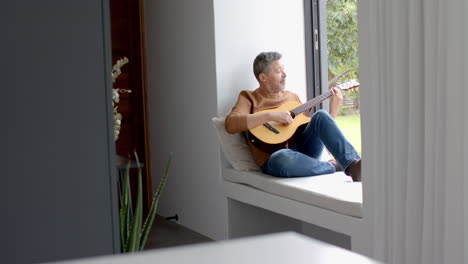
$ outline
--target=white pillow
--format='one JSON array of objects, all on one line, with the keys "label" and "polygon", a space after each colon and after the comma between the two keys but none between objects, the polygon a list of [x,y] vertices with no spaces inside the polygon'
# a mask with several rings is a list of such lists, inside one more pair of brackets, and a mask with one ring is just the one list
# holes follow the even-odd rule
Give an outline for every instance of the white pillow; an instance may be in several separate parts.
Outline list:
[{"label": "white pillow", "polygon": [[243,133],[229,134],[225,129],[225,121],[226,117],[213,117],[212,120],[217,132],[218,137],[223,153],[227,160],[235,170],[245,171],[260,170],[259,166],[255,162],[249,147],[246,142]]}]

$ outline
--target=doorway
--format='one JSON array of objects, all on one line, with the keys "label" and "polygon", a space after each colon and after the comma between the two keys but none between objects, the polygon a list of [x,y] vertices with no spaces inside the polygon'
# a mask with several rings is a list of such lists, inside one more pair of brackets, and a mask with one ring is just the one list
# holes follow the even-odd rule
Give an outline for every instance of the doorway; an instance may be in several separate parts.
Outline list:
[{"label": "doorway", "polygon": [[[143,203],[144,211],[147,212],[152,198],[152,188],[150,159],[147,122],[147,103],[145,81],[145,61],[143,4],[142,0],[110,0],[111,33],[112,47],[112,62],[113,66],[119,59],[128,58],[129,62],[122,67],[120,76],[114,82],[113,87],[122,90],[119,93],[119,101],[116,105],[118,110],[122,117],[121,122],[120,132],[116,141],[116,153],[121,158],[135,160],[133,153],[136,151],[140,160],[143,164],[142,174],[143,190]],[[136,187],[136,177],[131,177],[131,185]],[[131,169],[131,175],[137,175],[137,169]],[[132,187],[132,194],[137,190]]]}]

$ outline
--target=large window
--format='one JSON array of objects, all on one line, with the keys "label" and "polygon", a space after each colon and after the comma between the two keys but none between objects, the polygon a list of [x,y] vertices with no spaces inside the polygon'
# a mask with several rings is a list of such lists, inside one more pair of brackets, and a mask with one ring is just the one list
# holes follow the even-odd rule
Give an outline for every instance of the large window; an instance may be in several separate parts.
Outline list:
[{"label": "large window", "polygon": [[[308,93],[308,99],[320,95],[324,90],[353,79],[359,82],[358,69],[357,0],[305,0],[304,3],[305,8],[306,51]],[[344,101],[339,114],[336,120],[346,136],[360,154],[361,152],[361,140],[359,96],[359,88],[343,91],[344,97]],[[318,107],[328,109],[328,100]]]}]

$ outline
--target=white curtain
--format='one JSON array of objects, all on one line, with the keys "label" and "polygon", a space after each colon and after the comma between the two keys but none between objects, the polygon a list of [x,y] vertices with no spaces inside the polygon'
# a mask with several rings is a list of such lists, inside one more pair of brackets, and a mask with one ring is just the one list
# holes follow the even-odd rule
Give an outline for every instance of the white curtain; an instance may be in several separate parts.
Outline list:
[{"label": "white curtain", "polygon": [[364,217],[368,219],[371,233],[372,256],[389,263],[468,263],[466,245],[468,217],[468,176],[467,166],[468,162],[468,21],[467,0],[358,0],[358,8],[360,57],[361,105],[363,148]]}]

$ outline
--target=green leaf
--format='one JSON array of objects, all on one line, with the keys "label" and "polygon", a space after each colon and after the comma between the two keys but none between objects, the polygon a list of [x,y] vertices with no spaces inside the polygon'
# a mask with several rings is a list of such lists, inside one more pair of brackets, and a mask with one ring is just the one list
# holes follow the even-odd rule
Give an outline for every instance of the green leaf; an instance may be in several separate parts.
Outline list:
[{"label": "green leaf", "polygon": [[[143,204],[142,206],[142,194],[143,190],[142,185],[142,175],[141,168],[142,167],[138,166],[137,195],[137,199],[135,207],[135,212],[133,216],[130,234],[129,235],[129,239],[126,251],[129,252],[133,252],[138,251],[141,233]],[[139,163],[138,157],[136,152],[134,152],[138,165]]]},{"label": "green leaf", "polygon": [[337,76],[344,70],[342,69],[352,68],[358,65],[357,18],[357,7],[356,0],[328,0],[326,8],[327,16],[327,52],[329,63],[329,72],[331,76]]},{"label": "green leaf", "polygon": [[123,252],[125,252],[127,242],[128,238],[129,228],[130,208],[131,200],[129,180],[130,163],[128,163],[126,167],[126,173],[125,171],[124,181],[122,189],[121,197],[120,220],[121,247]]},{"label": "green leaf", "polygon": [[151,207],[147,217],[144,223],[140,243],[139,249],[142,250],[144,249],[149,233],[153,224],[157,209],[158,203],[168,177],[169,171],[170,166],[172,158],[172,153],[170,153],[170,156],[167,162],[164,175],[163,176],[154,195],[153,196]]}]

